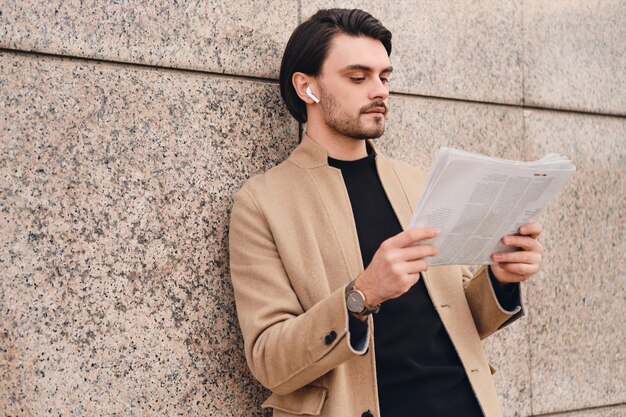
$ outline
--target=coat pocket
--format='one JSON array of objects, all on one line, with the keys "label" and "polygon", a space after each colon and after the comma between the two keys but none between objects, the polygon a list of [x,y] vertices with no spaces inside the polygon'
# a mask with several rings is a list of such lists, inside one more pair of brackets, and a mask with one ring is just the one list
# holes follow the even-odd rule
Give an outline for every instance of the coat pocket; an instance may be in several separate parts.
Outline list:
[{"label": "coat pocket", "polygon": [[289,394],[285,395],[272,394],[262,405],[262,408],[271,408],[295,415],[320,415],[323,406],[327,396],[328,389],[324,387],[308,385]]}]

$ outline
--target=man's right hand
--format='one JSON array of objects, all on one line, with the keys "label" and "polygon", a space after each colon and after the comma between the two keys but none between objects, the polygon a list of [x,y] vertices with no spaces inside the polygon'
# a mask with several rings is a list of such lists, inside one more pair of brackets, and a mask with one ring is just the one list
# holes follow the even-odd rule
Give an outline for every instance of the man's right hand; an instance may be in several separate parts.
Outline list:
[{"label": "man's right hand", "polygon": [[363,293],[368,306],[375,306],[387,300],[399,297],[410,289],[419,279],[420,273],[427,270],[428,266],[424,258],[437,255],[438,251],[435,246],[425,244],[413,246],[415,243],[435,237],[437,234],[436,230],[429,228],[413,228],[404,231],[384,241],[374,255],[369,265],[358,277],[355,282],[355,288]]}]

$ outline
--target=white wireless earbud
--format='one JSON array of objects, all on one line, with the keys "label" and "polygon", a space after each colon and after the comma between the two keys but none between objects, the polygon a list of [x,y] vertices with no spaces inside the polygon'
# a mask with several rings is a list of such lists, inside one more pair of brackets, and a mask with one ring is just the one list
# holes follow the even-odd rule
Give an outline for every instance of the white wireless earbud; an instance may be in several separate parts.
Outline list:
[{"label": "white wireless earbud", "polygon": [[305,92],[315,103],[319,103],[320,101],[312,92],[310,88],[311,87],[307,87]]}]

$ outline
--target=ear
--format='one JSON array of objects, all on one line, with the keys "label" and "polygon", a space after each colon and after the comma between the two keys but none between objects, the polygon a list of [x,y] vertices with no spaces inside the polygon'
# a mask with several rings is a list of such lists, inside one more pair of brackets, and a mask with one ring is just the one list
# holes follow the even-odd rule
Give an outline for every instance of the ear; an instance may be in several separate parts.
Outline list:
[{"label": "ear", "polygon": [[317,88],[317,83],[315,77],[305,74],[301,72],[295,72],[292,76],[292,83],[296,92],[301,100],[308,104],[314,104],[313,99],[306,94],[307,87],[311,87],[312,92],[318,97]]}]

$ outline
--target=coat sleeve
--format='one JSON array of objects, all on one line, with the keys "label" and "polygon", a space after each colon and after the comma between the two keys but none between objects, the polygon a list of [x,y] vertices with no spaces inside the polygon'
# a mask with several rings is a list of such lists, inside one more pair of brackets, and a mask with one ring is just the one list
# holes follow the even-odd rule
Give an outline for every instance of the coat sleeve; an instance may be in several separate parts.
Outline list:
[{"label": "coat sleeve", "polygon": [[524,311],[520,297],[519,304],[515,309],[510,311],[505,309],[499,302],[490,279],[487,266],[483,266],[473,275],[466,267],[462,267],[465,292],[472,316],[481,339],[483,339],[511,323],[524,315]]},{"label": "coat sleeve", "polygon": [[275,393],[282,395],[288,394],[312,382],[344,362],[366,351],[367,345],[360,352],[351,348],[348,327],[348,317],[343,287],[338,289],[306,311],[302,307],[286,273],[267,221],[250,193],[244,188],[237,193],[231,215],[229,234],[230,269],[238,317],[244,340],[246,360],[254,376],[266,387]]}]

